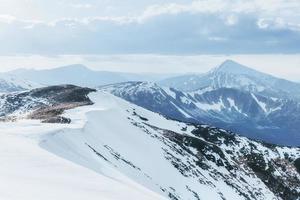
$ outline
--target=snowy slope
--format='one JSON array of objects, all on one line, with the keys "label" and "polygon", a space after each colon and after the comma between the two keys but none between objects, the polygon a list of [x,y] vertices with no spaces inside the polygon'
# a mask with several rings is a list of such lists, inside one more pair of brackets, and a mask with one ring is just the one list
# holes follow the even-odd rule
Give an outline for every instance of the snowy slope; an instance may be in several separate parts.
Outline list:
[{"label": "snowy slope", "polygon": [[[297,199],[300,193],[300,176],[297,172],[300,149],[281,147],[259,143],[230,133],[223,130],[203,125],[195,125],[169,120],[159,115],[129,103],[110,94],[101,91],[89,95],[94,105],[80,107],[67,111],[63,116],[72,119],[71,124],[45,124],[32,120],[23,120],[13,123],[0,123],[1,130],[6,130],[0,133],[0,167],[0,199],[55,199],[162,199],[166,198],[182,200],[215,199]],[[14,188],[20,188],[17,193]]]},{"label": "snowy slope", "polygon": [[54,200],[52,199],[61,200],[69,199],[76,200],[84,200],[82,199],[96,200],[143,199],[151,200],[164,199],[156,194],[130,180],[116,171],[110,170],[114,175],[114,179],[105,174],[97,172],[76,164],[68,159],[64,159],[42,149],[39,145],[45,135],[59,133],[65,129],[69,129],[72,127],[65,127],[64,125],[42,124],[36,121],[22,121],[17,123],[0,123],[1,132],[0,137],[0,199],[5,200]]},{"label": "snowy slope", "polygon": [[[235,136],[227,136],[225,131],[203,126],[196,128],[195,126],[168,120],[156,114],[135,106],[108,94],[99,92],[90,95],[95,105],[70,111],[66,116],[70,117],[81,112],[82,116],[72,121],[80,128],[75,131],[66,129],[56,135],[50,134],[43,137],[42,147],[58,155],[99,172],[114,177],[111,168],[115,169],[144,186],[171,199],[201,199],[205,198],[214,199],[243,199],[247,197],[254,199],[276,199],[280,192],[284,193],[286,199],[296,199],[292,196],[297,194],[299,190],[299,184],[294,184],[290,179],[289,175],[300,180],[294,167],[284,157],[285,152],[290,159],[294,160],[300,156],[299,149],[280,148],[265,145]],[[273,185],[279,184],[283,178],[286,182],[286,186],[282,186],[282,191],[271,192],[273,186],[266,186],[267,180],[263,177],[258,178],[260,169],[265,170],[269,166],[270,170],[265,171],[268,181],[273,175],[276,180]],[[291,168],[287,176],[281,167],[283,163]],[[85,124],[80,120],[85,115]],[[207,131],[211,132],[209,135],[203,134]],[[222,149],[216,148],[217,143]],[[247,183],[240,180],[245,179]]]},{"label": "snowy slope", "polygon": [[12,74],[7,74],[3,75],[0,75],[0,93],[6,93],[10,92],[21,91],[36,88],[41,87],[42,85],[25,79],[18,77]]}]

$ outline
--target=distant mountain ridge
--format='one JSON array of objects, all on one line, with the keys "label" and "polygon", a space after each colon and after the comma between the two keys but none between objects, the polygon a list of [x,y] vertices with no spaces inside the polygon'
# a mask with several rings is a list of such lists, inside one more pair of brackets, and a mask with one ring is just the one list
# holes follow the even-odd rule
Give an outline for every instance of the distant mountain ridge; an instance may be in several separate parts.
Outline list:
[{"label": "distant mountain ridge", "polygon": [[255,93],[266,95],[270,97],[281,98],[295,98],[300,99],[300,84],[298,83],[275,77],[255,70],[248,67],[235,62],[231,60],[227,60],[218,67],[204,74],[196,75],[189,75],[174,77],[160,81],[159,84],[165,86],[176,88],[182,91],[193,91],[206,88],[207,89],[230,88],[234,88],[243,90]]},{"label": "distant mountain ridge", "polygon": [[71,84],[87,87],[94,87],[102,85],[121,82],[128,81],[158,81],[170,76],[172,75],[164,74],[160,75],[156,74],[145,73],[145,74],[119,72],[100,71],[96,71],[89,68],[84,65],[78,64],[70,65],[49,69],[38,70],[32,69],[19,69],[8,72],[3,74],[4,77],[9,74],[13,74],[17,77],[24,79],[26,79],[45,85]]},{"label": "distant mountain ridge", "polygon": [[265,74],[244,66],[232,61],[225,61],[223,64],[207,73],[202,75],[195,75],[181,76],[173,79],[172,86],[177,85],[183,90],[161,85],[167,85],[166,82],[159,82],[158,84],[146,82],[129,82],[110,85],[100,88],[115,95],[152,111],[157,112],[171,118],[189,122],[204,123],[234,131],[251,138],[278,144],[300,146],[300,105],[299,96],[300,84],[281,79]]},{"label": "distant mountain ridge", "polygon": [[140,82],[127,82],[125,83],[114,84],[102,87],[100,89],[111,93],[135,104],[155,112],[157,112],[171,118],[194,123],[205,123],[209,124],[237,132],[248,137],[278,144],[293,145],[300,146],[300,137],[299,133],[300,127],[300,102],[292,100],[272,98],[232,88],[223,88],[206,91],[200,90],[193,92],[182,92],[173,88],[161,87],[154,83]]}]

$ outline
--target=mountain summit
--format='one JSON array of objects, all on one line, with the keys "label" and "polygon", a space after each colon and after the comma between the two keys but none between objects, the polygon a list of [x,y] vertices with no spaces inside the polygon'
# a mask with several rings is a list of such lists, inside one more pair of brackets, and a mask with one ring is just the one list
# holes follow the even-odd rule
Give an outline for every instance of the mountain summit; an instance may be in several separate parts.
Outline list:
[{"label": "mountain summit", "polygon": [[260,75],[264,74],[255,70],[244,65],[238,63],[232,60],[226,60],[219,66],[212,71],[214,73],[222,72],[222,73],[239,74],[251,74],[255,75],[262,74]]},{"label": "mountain summit", "polygon": [[254,93],[257,94],[265,95],[270,97],[291,99],[292,98],[300,99],[300,84],[290,81],[279,78],[273,76],[253,69],[243,65],[231,60],[227,60],[218,67],[205,74],[184,76],[180,76],[167,79],[160,82],[160,85],[165,86],[172,87],[187,92],[196,91],[200,89],[207,88],[215,89],[224,88],[232,88]]}]

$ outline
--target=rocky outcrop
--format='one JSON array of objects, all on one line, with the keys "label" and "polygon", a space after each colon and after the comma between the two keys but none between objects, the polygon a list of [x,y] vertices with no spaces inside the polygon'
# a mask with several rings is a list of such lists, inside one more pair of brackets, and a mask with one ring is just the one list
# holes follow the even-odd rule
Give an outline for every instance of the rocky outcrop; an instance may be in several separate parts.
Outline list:
[{"label": "rocky outcrop", "polygon": [[25,92],[2,95],[0,98],[1,99],[0,110],[1,121],[9,121],[16,120],[22,118],[37,119],[41,120],[46,123],[70,123],[71,120],[61,116],[65,110],[72,109],[80,106],[91,105],[94,103],[89,99],[88,94],[97,91],[94,89],[81,87],[73,85],[58,85],[56,86],[52,86],[35,89]]}]

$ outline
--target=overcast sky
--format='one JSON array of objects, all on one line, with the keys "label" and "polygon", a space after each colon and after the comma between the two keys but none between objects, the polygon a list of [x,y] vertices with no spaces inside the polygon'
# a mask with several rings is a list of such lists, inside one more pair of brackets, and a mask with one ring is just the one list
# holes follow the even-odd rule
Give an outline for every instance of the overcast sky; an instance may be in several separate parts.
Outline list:
[{"label": "overcast sky", "polygon": [[300,0],[294,0],[0,0],[0,30],[1,53],[68,54],[107,54],[116,53],[120,54],[135,53],[193,54],[198,53],[214,54],[245,53],[300,53]]},{"label": "overcast sky", "polygon": [[[292,79],[300,79],[299,67],[300,39],[300,0],[295,0],[0,0],[0,62],[2,71],[21,66],[27,66],[31,63],[31,67],[48,67],[53,65],[68,64],[78,62],[88,64],[95,68],[110,70],[133,71],[150,71],[161,69],[166,72],[173,71],[203,71],[221,62],[222,59],[230,57],[264,71],[268,70],[272,73],[288,76]],[[78,55],[76,56],[63,56],[61,55]]]}]

